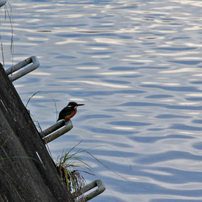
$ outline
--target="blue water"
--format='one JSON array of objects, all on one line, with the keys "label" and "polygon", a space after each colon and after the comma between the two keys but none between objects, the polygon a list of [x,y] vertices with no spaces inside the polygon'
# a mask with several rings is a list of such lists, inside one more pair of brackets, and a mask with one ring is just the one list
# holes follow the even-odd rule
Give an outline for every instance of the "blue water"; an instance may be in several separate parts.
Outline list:
[{"label": "blue water", "polygon": [[[32,98],[28,106],[34,119],[40,123],[41,128],[45,129],[55,123],[57,117],[55,103],[59,112],[70,100],[86,104],[78,109],[78,114],[72,119],[74,127],[71,131],[48,145],[55,162],[63,150],[68,150],[81,141],[75,150],[80,149],[87,149],[95,158],[84,152],[78,155],[90,165],[95,176],[83,174],[88,183],[96,179],[102,179],[107,189],[104,193],[92,200],[97,202],[110,201],[129,202],[133,201],[154,202],[174,202],[202,201],[202,140],[201,135],[202,111],[202,62],[201,57],[202,47],[201,43],[202,39],[201,13],[202,1],[198,0],[138,1],[127,0],[95,1],[86,0],[80,1],[33,1],[11,0],[12,12],[7,5],[8,11],[12,13],[13,43],[13,54],[10,51],[11,26],[9,18],[4,19],[4,8],[1,8],[1,31],[4,49],[5,69],[33,55],[38,56],[41,66],[35,71],[13,83],[25,104],[31,95],[38,91],[42,91]],[[96,158],[104,164],[98,162]]]}]

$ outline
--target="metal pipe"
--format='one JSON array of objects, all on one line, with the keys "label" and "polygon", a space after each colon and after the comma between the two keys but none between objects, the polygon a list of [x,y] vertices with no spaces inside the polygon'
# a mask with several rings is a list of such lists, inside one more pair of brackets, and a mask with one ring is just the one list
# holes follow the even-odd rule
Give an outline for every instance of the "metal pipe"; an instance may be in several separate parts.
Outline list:
[{"label": "metal pipe", "polygon": [[[98,188],[90,193],[86,195],[84,195],[81,199],[77,200],[75,198],[75,201],[80,202],[85,202],[90,200],[100,194],[105,191],[106,188],[105,187],[103,182],[101,182],[103,181],[99,179],[97,180],[96,180],[90,183],[82,188],[81,189],[79,192],[83,194],[92,189],[96,187],[97,186]],[[77,195],[76,194],[74,191],[73,196]]]},{"label": "metal pipe", "polygon": [[58,122],[46,129],[40,133],[41,137],[44,137],[48,135],[58,129],[65,125],[64,122],[64,120],[59,120]]},{"label": "metal pipe", "polygon": [[[21,70],[14,74],[9,77],[11,81],[12,82],[21,77],[25,75],[39,67],[39,65],[40,65],[38,60],[36,56],[32,56],[28,58],[7,69],[6,71],[5,69],[6,74],[9,75],[16,71],[22,68],[24,69]],[[32,63],[32,64],[25,68],[22,67],[24,67],[29,64],[31,63]]]},{"label": "metal pipe", "polygon": [[[44,131],[41,132],[42,137],[46,136],[48,137],[43,138],[46,144],[47,143],[48,143],[59,137],[65,133],[69,131],[73,128],[72,122],[70,121],[66,122],[63,128],[61,124],[61,122],[64,122],[62,121],[59,122],[50,127]],[[54,131],[57,130],[56,132],[52,133],[51,135],[50,133]],[[61,126],[62,128],[58,130],[57,129],[60,128]],[[47,136],[49,133],[50,135],[48,136]]]}]

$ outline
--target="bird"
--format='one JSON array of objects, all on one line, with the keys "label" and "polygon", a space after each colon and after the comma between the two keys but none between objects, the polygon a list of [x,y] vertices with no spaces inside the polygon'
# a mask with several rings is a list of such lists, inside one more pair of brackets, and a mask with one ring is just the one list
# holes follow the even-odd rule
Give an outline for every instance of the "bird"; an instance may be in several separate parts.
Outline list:
[{"label": "bird", "polygon": [[69,121],[77,112],[77,108],[78,106],[82,106],[85,104],[78,104],[75,102],[69,102],[67,106],[60,111],[59,116],[57,121],[62,120]]}]

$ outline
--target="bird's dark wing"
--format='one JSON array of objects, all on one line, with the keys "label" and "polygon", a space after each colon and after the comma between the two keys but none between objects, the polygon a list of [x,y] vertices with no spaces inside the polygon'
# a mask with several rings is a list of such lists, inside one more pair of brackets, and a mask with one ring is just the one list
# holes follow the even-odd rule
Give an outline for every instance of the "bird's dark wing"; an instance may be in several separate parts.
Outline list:
[{"label": "bird's dark wing", "polygon": [[65,107],[64,110],[63,108],[59,114],[59,116],[58,120],[63,119],[64,119],[65,116],[69,115],[74,111],[69,107]]}]

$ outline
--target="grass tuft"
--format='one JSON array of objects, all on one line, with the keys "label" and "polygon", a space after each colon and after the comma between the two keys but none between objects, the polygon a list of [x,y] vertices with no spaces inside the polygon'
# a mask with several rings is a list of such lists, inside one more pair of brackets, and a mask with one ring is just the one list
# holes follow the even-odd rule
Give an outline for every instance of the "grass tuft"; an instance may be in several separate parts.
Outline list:
[{"label": "grass tuft", "polygon": [[[75,195],[74,198],[77,198],[78,196],[82,196],[83,193],[80,191],[83,186],[85,186],[85,180],[81,173],[82,171],[78,169],[82,167],[88,170],[90,170],[91,167],[85,162],[84,162],[82,158],[77,156],[76,155],[81,152],[81,149],[79,149],[75,152],[72,151],[83,141],[81,141],[78,143],[72,148],[68,151],[65,152],[63,151],[62,155],[58,157],[59,159],[57,165],[56,163],[57,170],[63,182],[67,187],[67,188],[72,194],[74,191]],[[86,173],[93,175],[91,171],[83,171]]]}]

